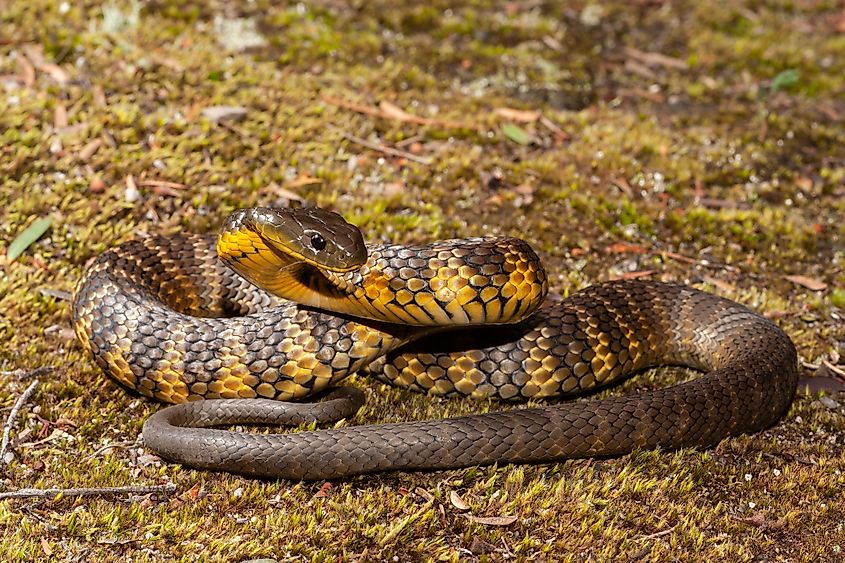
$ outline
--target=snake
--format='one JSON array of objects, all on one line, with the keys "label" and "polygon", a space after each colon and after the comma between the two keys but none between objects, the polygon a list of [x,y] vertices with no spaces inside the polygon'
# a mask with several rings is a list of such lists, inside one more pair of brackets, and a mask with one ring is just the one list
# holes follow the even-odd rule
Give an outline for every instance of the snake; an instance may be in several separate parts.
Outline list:
[{"label": "snake", "polygon": [[[547,298],[550,283],[539,256],[526,241],[513,237],[479,237],[410,245],[366,243],[360,230],[329,209],[252,207],[232,213],[217,236],[181,233],[133,238],[100,254],[86,269],[76,289],[72,305],[73,324],[79,340],[106,374],[133,392],[173,405],[157,410],[142,426],[143,443],[162,458],[195,468],[290,480],[336,479],[381,471],[440,470],[492,464],[548,463],[575,458],[620,456],[642,449],[708,448],[727,438],[761,431],[775,424],[788,410],[797,388],[797,352],[789,336],[770,320],[737,302],[681,284],[635,279],[598,282],[561,299]],[[338,387],[338,383],[357,372],[400,387],[441,396],[466,396],[532,404],[481,414],[430,420],[354,425],[284,433],[258,433],[230,427],[245,424],[322,424],[351,419],[363,404],[364,394],[358,387]],[[598,399],[551,401],[601,389],[647,369],[661,365],[684,366],[702,373],[674,385]]]}]

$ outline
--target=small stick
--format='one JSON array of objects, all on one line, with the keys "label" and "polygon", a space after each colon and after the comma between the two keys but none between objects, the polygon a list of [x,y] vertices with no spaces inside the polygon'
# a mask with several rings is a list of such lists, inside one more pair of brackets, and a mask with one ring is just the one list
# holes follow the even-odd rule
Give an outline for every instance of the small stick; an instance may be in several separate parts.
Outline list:
[{"label": "small stick", "polygon": [[346,139],[352,142],[373,150],[389,155],[407,159],[422,164],[427,165],[431,165],[431,160],[427,158],[418,156],[412,153],[390,147],[380,144],[371,142],[344,132],[342,135]]},{"label": "small stick", "polygon": [[102,453],[110,449],[119,448],[126,448],[134,444],[134,442],[125,441],[127,442],[118,442],[105,445],[99,448],[90,454],[86,455],[84,459],[88,459],[93,458]]},{"label": "small stick", "polygon": [[821,365],[822,364],[815,364],[810,362],[803,359],[800,359],[800,363],[802,367],[812,370],[816,370],[820,369]]},{"label": "small stick", "polygon": [[0,500],[15,498],[52,498],[60,495],[81,497],[126,494],[172,493],[176,490],[177,486],[173,483],[164,485],[134,486],[108,487],[80,488],[71,488],[63,489],[59,488],[45,489],[20,489],[16,491],[0,492]]},{"label": "small stick", "polygon": [[334,105],[360,113],[376,117],[386,117],[382,111],[374,108],[328,95],[322,95],[321,99],[330,104]]},{"label": "small stick", "polygon": [[388,120],[406,122],[426,126],[438,126],[448,128],[479,130],[479,126],[471,124],[433,118],[427,118],[415,115],[404,113],[400,116],[392,115],[379,108],[375,108],[332,96],[324,95],[320,97],[324,102],[359,113]]},{"label": "small stick", "polygon": [[825,366],[836,374],[841,378],[845,378],[845,370],[834,365],[827,360],[822,360],[822,362]]},{"label": "small stick", "polygon": [[11,376],[15,377],[19,380],[24,380],[48,374],[53,372],[55,368],[52,366],[42,366],[29,371],[21,369],[0,371],[0,376],[6,377]]},{"label": "small stick", "polygon": [[646,540],[653,539],[667,535],[673,532],[676,526],[672,526],[672,527],[658,532],[647,535],[641,536],[634,541],[641,541]]},{"label": "small stick", "polygon": [[2,442],[0,445],[0,464],[5,464],[3,460],[9,445],[11,430],[20,411],[23,406],[29,399],[35,391],[40,382],[37,379],[32,382],[18,399],[14,405],[3,427]]},{"label": "small stick", "polygon": [[67,301],[71,301],[73,296],[71,292],[45,287],[41,287],[38,292],[43,295],[53,297],[60,300]]}]

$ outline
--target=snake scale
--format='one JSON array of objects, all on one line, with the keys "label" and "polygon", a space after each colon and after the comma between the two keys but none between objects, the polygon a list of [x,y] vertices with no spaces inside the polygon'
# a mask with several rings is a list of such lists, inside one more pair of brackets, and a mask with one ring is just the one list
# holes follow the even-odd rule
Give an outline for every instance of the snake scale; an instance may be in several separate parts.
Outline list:
[{"label": "snake scale", "polygon": [[[326,210],[250,208],[231,215],[218,237],[187,235],[130,240],[98,257],[87,269],[74,295],[73,318],[78,337],[104,371],[128,388],[165,402],[182,403],[159,410],[143,426],[144,443],[165,458],[195,467],[273,478],[328,479],[384,470],[443,469],[495,463],[542,462],[580,457],[621,455],[639,448],[708,447],[727,437],[759,431],[776,423],[789,407],[797,386],[797,352],[788,336],[768,320],[740,304],[687,286],[640,280],[601,282],[560,301],[544,300],[549,286],[539,258],[525,241],[508,237],[453,240],[417,246],[365,244],[359,230]],[[571,396],[611,384],[635,372],[657,365],[684,365],[705,373],[675,386],[623,396],[437,420],[346,427],[286,434],[259,434],[208,428],[221,425],[326,422],[352,416],[364,401],[360,390],[340,387],[318,403],[291,402],[329,390],[347,375],[361,371],[396,385],[435,394],[491,397],[510,401]]]}]

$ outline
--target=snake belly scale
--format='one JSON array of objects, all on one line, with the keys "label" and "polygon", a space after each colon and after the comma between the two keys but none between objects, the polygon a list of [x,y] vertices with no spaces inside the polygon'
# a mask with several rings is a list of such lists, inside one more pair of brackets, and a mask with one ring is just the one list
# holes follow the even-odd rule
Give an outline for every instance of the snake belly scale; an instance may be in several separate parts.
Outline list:
[{"label": "snake belly scale", "polygon": [[[500,462],[543,462],[577,457],[621,455],[637,448],[709,446],[726,437],[758,431],[774,424],[789,407],[797,384],[797,355],[790,338],[771,322],[738,303],[685,286],[638,280],[598,283],[559,302],[544,300],[549,285],[539,259],[526,242],[508,237],[453,240],[418,246],[365,245],[359,231],[334,213],[318,209],[283,210],[256,208],[233,213],[218,237],[180,235],[132,240],[101,255],[87,270],[74,296],[73,312],[76,334],[105,372],[127,387],[164,402],[183,403],[160,410],[144,424],[144,443],[165,458],[196,467],[266,477],[326,479],[384,470],[453,468]],[[393,384],[429,393],[521,400],[570,396],[604,386],[648,367],[667,364],[688,366],[705,372],[697,379],[668,388],[618,397],[430,421],[358,426],[289,434],[254,434],[207,427],[247,423],[280,424],[335,420],[353,415],[364,399],[360,391],[342,388],[319,403],[289,403],[325,391],[350,374],[361,370]]]}]

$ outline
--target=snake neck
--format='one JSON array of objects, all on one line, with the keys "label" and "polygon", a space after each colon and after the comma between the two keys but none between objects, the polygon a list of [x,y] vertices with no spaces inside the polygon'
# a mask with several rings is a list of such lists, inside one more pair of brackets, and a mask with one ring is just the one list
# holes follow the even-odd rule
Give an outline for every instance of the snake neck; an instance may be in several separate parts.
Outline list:
[{"label": "snake neck", "polygon": [[369,257],[360,269],[344,273],[331,272],[291,258],[268,247],[258,235],[241,233],[223,233],[218,240],[218,255],[228,264],[256,285],[279,296],[307,306],[377,321],[419,326],[505,324],[519,321],[534,312],[542,302],[548,291],[547,278],[540,260],[528,244],[520,239],[505,237],[452,240],[417,246],[383,245],[368,245]]}]

